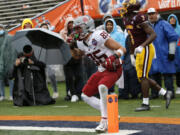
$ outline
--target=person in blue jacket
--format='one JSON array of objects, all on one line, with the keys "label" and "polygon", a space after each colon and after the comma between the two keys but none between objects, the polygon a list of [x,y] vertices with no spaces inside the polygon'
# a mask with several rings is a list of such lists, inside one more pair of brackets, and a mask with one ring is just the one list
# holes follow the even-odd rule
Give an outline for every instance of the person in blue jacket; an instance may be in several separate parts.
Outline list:
[{"label": "person in blue jacket", "polygon": [[[117,25],[114,19],[113,18],[109,18],[108,20],[107,18],[104,24],[104,29],[110,34],[111,38],[112,38],[118,42],[123,46],[125,47],[126,38],[124,33],[123,32],[119,32],[118,27],[117,29]],[[133,94],[135,93],[134,89],[129,89],[131,88],[135,85],[137,84],[135,84],[130,86],[129,87],[130,81],[131,80],[128,80],[127,76],[129,76],[128,72],[125,69],[127,66],[126,67],[123,65],[124,85],[124,87],[119,87],[119,94],[118,98],[125,99],[129,99],[129,93],[131,94],[133,98],[138,96],[136,95],[138,94]],[[114,92],[114,87],[109,90],[111,92],[109,93]],[[133,82],[135,81],[134,77],[132,78]],[[125,57],[122,57],[123,60],[125,60]],[[135,71],[135,75],[136,77],[136,73]],[[130,64],[131,66],[131,61]],[[136,86],[134,87],[136,88]]]},{"label": "person in blue jacket", "polygon": [[[177,84],[176,94],[180,94],[180,40],[178,39],[176,47],[175,59],[176,71],[176,86]],[[178,35],[180,39],[180,27],[178,19],[176,15],[175,14],[171,14],[167,17],[169,18],[167,19],[170,24],[171,24]]]},{"label": "person in blue jacket", "polygon": [[[104,23],[104,30],[108,33],[110,34],[111,38],[118,42],[119,43],[124,47],[125,45],[125,38],[124,33],[119,31],[119,29],[118,31],[119,27],[116,23],[114,19],[111,17],[112,18],[107,18]],[[114,91],[114,86],[111,88],[110,88],[108,92],[109,94],[114,93],[115,89]]]},{"label": "person in blue jacket", "polygon": [[124,47],[125,45],[125,36],[123,32],[119,32],[117,26],[117,25],[114,19],[112,18],[110,18],[106,20],[104,24],[105,30],[110,34],[111,38],[112,38],[119,43]]},{"label": "person in blue jacket", "polygon": [[124,55],[124,62],[123,66],[124,80],[124,89],[120,90],[119,91],[119,98],[121,98],[126,99],[130,97],[128,96],[130,93],[131,97],[129,98],[134,99],[138,98],[138,96],[141,92],[141,85],[138,80],[137,75],[137,73],[134,65],[132,61],[131,60],[130,47],[131,43],[131,39],[129,35],[126,38],[125,49],[126,47],[126,53]]},{"label": "person in blue jacket", "polygon": [[[161,18],[157,11],[153,8],[149,8],[147,12],[149,21],[150,24],[156,33],[157,37],[156,38],[153,42],[156,52],[156,58],[153,60],[150,72],[151,77],[161,86],[162,86],[162,75],[164,78],[164,82],[165,86],[168,91],[172,91],[172,98],[174,98],[174,93],[173,78],[173,74],[177,73],[176,72],[174,57],[175,59],[175,53],[176,43],[178,39],[178,36],[172,26],[166,21]],[[152,89],[151,92],[151,98],[158,98],[158,92]]]}]

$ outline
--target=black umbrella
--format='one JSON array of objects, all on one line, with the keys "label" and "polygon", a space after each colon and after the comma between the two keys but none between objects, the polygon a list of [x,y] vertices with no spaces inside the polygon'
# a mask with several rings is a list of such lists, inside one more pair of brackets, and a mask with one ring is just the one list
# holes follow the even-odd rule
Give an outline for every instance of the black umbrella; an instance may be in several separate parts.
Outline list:
[{"label": "black umbrella", "polygon": [[42,61],[47,64],[65,64],[69,61],[72,56],[71,55],[69,46],[60,38],[60,35],[54,32],[44,29],[39,28],[36,28],[32,29],[28,29],[17,31],[12,40],[12,46],[18,53],[23,51],[23,47],[28,44],[32,46],[35,55],[38,60]]}]

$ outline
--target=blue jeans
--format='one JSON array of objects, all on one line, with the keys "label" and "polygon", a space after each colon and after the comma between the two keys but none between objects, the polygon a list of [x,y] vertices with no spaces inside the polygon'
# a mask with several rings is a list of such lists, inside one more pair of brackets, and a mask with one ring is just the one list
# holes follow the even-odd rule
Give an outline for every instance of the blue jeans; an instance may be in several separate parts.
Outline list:
[{"label": "blue jeans", "polygon": [[[5,85],[4,80],[0,80],[0,95],[4,97],[5,97]],[[12,96],[13,87],[14,83],[14,80],[8,80],[10,92],[10,96]]]},{"label": "blue jeans", "polygon": [[57,92],[57,83],[54,69],[52,69],[48,64],[46,70],[51,84],[53,89],[53,92]]}]

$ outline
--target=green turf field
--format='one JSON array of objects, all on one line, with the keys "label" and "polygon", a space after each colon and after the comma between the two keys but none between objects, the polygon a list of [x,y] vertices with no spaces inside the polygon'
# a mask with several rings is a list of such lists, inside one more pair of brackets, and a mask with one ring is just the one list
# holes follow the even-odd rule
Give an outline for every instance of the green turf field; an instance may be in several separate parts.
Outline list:
[{"label": "green turf field", "polygon": [[[69,102],[71,101],[64,101],[65,93],[65,86],[64,82],[59,82],[58,85],[58,89],[60,97],[57,99],[55,104],[53,105],[36,106],[20,107],[13,106],[12,101],[5,100],[1,102],[0,103],[0,115],[66,115],[83,116],[90,115],[88,116],[100,115],[100,113],[96,110],[92,108],[88,105],[81,101],[74,103]],[[149,117],[147,116],[154,117],[180,117],[180,95],[176,95],[176,98],[172,100],[172,102],[169,109],[165,109],[165,101],[162,97],[158,99],[152,100],[150,100],[150,105],[152,106],[151,111],[145,112],[134,112],[134,109],[139,106],[142,102],[142,100],[140,99],[119,100],[119,114],[122,116],[132,116]],[[9,92],[8,94],[8,90],[6,87],[6,95],[8,99]],[[50,92],[52,95],[52,90],[50,86],[49,87]]]},{"label": "green turf field", "polygon": [[[88,105],[81,101],[75,103],[67,102],[69,101],[64,101],[65,93],[65,83],[63,82],[59,82],[58,85],[58,90],[60,97],[55,101],[57,102],[53,105],[36,106],[20,107],[14,107],[12,101],[5,100],[1,102],[0,103],[0,115],[19,115],[23,116],[30,115],[56,115],[61,116],[59,115],[88,116],[99,116],[100,114],[98,111],[92,108]],[[119,114],[122,116],[126,116],[147,117],[162,117],[179,118],[180,116],[180,95],[176,95],[176,98],[172,100],[172,102],[169,109],[165,109],[165,101],[162,97],[158,99],[154,100],[150,100],[150,104],[152,107],[150,111],[144,112],[134,112],[134,109],[140,105],[142,101],[141,99],[125,100],[119,100]],[[0,135],[58,135],[94,135],[97,133],[70,132],[66,132],[48,131],[22,131],[4,130],[0,130]],[[8,87],[6,89],[6,99],[9,96]],[[49,89],[52,96],[52,90],[49,84]]]}]

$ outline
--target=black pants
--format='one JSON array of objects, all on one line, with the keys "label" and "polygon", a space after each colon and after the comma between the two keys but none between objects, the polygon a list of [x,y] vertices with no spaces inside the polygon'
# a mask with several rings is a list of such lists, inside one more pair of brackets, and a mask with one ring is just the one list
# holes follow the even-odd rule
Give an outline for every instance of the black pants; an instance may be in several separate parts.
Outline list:
[{"label": "black pants", "polygon": [[131,97],[134,98],[138,96],[138,95],[141,91],[141,86],[139,82],[138,83],[137,74],[135,68],[130,68],[132,69],[124,70],[124,89],[119,89],[119,97],[124,98],[128,98],[128,95],[131,94]]},{"label": "black pants", "polygon": [[80,63],[76,63],[70,64],[64,66],[64,70],[66,85],[66,90],[67,94],[70,89],[71,94],[72,95],[78,95],[80,97],[84,84],[83,71],[82,73],[83,69],[82,69],[83,67],[81,61]]},{"label": "black pants", "polygon": [[180,87],[180,72],[177,72],[176,75],[176,83],[177,87]]},{"label": "black pants", "polygon": [[[164,74],[159,73],[151,75],[151,78],[154,80],[162,87],[162,78],[164,78],[164,83],[165,87],[168,91],[172,91],[172,92],[174,96],[174,91],[173,78],[173,74]],[[159,94],[157,90],[153,89],[151,89],[151,95],[153,96],[157,96],[158,98],[158,94]]]}]

